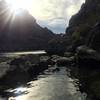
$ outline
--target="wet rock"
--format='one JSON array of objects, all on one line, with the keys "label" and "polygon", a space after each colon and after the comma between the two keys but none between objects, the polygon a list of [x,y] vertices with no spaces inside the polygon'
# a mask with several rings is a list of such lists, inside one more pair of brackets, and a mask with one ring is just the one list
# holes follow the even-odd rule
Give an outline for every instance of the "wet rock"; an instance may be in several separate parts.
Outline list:
[{"label": "wet rock", "polygon": [[[18,67],[17,67],[13,70],[8,70],[6,74],[0,78],[0,85],[3,86],[7,86],[3,88],[6,88],[13,87],[18,85],[23,84],[29,80],[30,79],[28,73],[27,72],[23,70]],[[12,83],[14,84],[11,84]]]},{"label": "wet rock", "polygon": [[99,87],[100,83],[100,77],[99,79],[100,75],[100,69],[91,69],[86,68],[82,69],[79,69],[78,74],[80,75],[78,77],[80,81],[81,86],[80,84],[80,91],[84,92],[84,91],[89,95],[87,96],[92,99],[89,100],[100,100],[100,85]]},{"label": "wet rock", "polygon": [[[0,85],[5,88],[6,88],[6,89],[10,87],[14,87],[21,84],[24,84],[33,79],[37,77],[37,75],[38,75],[46,69],[48,68],[48,64],[47,60],[46,62],[40,62],[40,58],[38,57],[37,57],[30,55],[32,56],[30,60],[30,56],[22,56],[18,58],[15,58],[11,61],[10,61],[8,65],[9,65],[9,69],[7,69],[6,73],[2,75],[2,77],[0,79]],[[11,84],[12,83],[14,84]],[[8,87],[5,87],[6,86]]]},{"label": "wet rock", "polygon": [[10,67],[8,63],[7,65],[7,62],[3,62],[1,63],[0,64],[0,78],[4,75],[5,75],[7,71],[8,71]]},{"label": "wet rock", "polygon": [[73,53],[71,52],[65,52],[64,55],[66,57],[72,57],[73,55]]},{"label": "wet rock", "polygon": [[[12,70],[8,70],[5,75],[3,75],[0,79],[0,86],[5,87],[2,89],[6,90],[5,89],[13,88],[19,85],[24,84],[28,82],[37,77],[37,75],[40,75],[38,74],[42,72],[49,67],[48,66],[48,65],[44,63],[40,63],[36,65],[26,66],[28,67],[27,70],[19,66],[13,66],[16,67]],[[12,83],[14,84],[11,84]]]},{"label": "wet rock", "polygon": [[51,58],[48,56],[41,56],[40,58],[40,62],[45,62],[49,59]]},{"label": "wet rock", "polygon": [[26,65],[24,64],[28,61],[33,64],[38,64],[40,62],[40,58],[39,55],[33,55],[29,54],[31,55],[23,55],[17,58],[15,58],[8,64],[13,65],[19,66],[20,65]]},{"label": "wet rock", "polygon": [[100,68],[99,66],[100,64],[100,54],[94,50],[88,47],[84,46],[81,46],[77,48],[76,53],[76,61],[80,67],[84,66],[82,67],[92,68],[90,69],[95,68],[93,69],[97,68]]},{"label": "wet rock", "polygon": [[53,72],[57,72],[61,70],[58,68],[56,68],[51,71]]},{"label": "wet rock", "polygon": [[47,56],[44,56],[40,57],[40,63],[46,63],[48,65],[54,65],[55,63],[56,62],[52,59],[52,55],[51,57]]},{"label": "wet rock", "polygon": [[27,71],[30,76],[30,77],[34,77],[38,75],[42,72],[48,68],[48,67],[47,63],[44,63],[42,62],[36,65],[31,66]]},{"label": "wet rock", "polygon": [[71,64],[73,61],[74,63],[74,57],[62,57],[58,59],[57,60],[56,62],[58,66],[61,66]]},{"label": "wet rock", "polygon": [[13,59],[10,63],[10,65],[14,65],[18,66],[23,65],[25,64],[26,60],[22,58],[17,58]]},{"label": "wet rock", "polygon": [[96,81],[91,83],[90,88],[93,93],[97,99],[98,100],[100,99],[100,80],[96,80]]},{"label": "wet rock", "polygon": [[80,81],[81,87],[80,85],[80,89],[83,93],[85,91],[91,99],[92,100],[100,100],[100,87],[99,85],[100,81],[100,77],[99,79],[100,75],[100,54],[96,51],[88,47],[84,46],[81,46],[77,48],[76,53],[77,51],[76,57],[78,69],[78,77]]}]

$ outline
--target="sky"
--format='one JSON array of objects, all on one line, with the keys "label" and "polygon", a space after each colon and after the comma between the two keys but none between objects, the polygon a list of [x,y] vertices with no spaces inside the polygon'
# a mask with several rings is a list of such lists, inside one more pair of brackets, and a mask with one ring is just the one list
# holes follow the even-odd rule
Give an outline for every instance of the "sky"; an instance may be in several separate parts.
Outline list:
[{"label": "sky", "polygon": [[43,27],[47,27],[53,31],[55,33],[64,33],[67,26],[68,26],[69,20],[71,17],[73,15],[78,12],[78,11],[80,8],[83,2],[84,4],[85,0],[7,0],[5,1],[12,2],[14,5],[15,10],[18,7],[26,8],[30,13],[37,21],[37,23]]},{"label": "sky", "polygon": [[69,20],[71,17],[73,15],[78,12],[83,2],[84,4],[85,0],[34,0],[32,1],[36,1],[38,5],[37,5],[34,7],[33,8],[34,4],[33,5],[30,11],[31,11],[31,13],[36,19],[39,24],[44,27],[48,27],[50,29],[55,33],[64,33],[66,28],[68,25]]}]

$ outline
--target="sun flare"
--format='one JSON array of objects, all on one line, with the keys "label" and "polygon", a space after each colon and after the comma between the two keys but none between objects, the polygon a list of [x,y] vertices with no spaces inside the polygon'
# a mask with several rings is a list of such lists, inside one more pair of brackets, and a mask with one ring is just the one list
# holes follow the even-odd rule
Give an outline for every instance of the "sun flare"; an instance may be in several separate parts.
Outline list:
[{"label": "sun flare", "polygon": [[[68,27],[69,20],[71,17],[72,16],[78,12],[83,2],[84,4],[85,0],[78,0],[78,2],[77,4],[77,0],[3,0],[6,1],[7,4],[9,4],[9,7],[7,8],[11,8],[9,10],[10,14],[8,15],[10,15],[9,18],[13,16],[13,20],[16,16],[16,13],[18,17],[18,15],[22,15],[23,13],[21,9],[27,10],[31,16],[32,15],[35,19],[36,17],[37,22],[42,26],[44,27],[46,26],[50,27],[51,30],[52,26],[54,31],[56,26],[58,28],[57,30],[59,29],[58,24],[59,26],[59,21],[57,21],[56,20],[57,17],[57,20],[62,20],[59,18],[64,18],[62,19],[66,20],[65,22],[64,20],[62,23],[64,22],[65,26],[67,24],[67,25]],[[53,25],[51,24],[54,23]],[[66,22],[67,21],[68,22],[66,23]]]},{"label": "sun flare", "polygon": [[9,5],[12,10],[17,13],[21,12],[20,11],[20,9],[24,9],[28,10],[32,3],[32,0],[6,0],[6,1]]},{"label": "sun flare", "polygon": [[43,16],[43,7],[44,9],[43,4],[43,3],[39,1],[41,0],[5,0],[11,9],[11,11],[15,14],[21,14],[21,10],[19,9],[23,9],[26,10],[32,15],[36,17],[40,17]]}]

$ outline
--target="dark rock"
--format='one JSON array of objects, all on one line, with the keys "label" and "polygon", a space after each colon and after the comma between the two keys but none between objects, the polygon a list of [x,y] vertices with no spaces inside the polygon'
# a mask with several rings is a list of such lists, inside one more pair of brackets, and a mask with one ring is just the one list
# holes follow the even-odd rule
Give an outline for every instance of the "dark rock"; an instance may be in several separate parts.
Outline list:
[{"label": "dark rock", "polygon": [[78,70],[78,77],[80,81],[80,91],[84,91],[83,92],[85,91],[88,95],[88,97],[92,100],[97,99],[95,100],[99,100],[100,98],[100,93],[99,95],[100,89],[100,88],[98,84],[100,83],[100,78],[99,80],[100,74],[100,54],[94,50],[89,48],[90,47],[83,46],[79,46],[81,47],[78,47],[76,52],[77,52],[76,58],[77,62]]},{"label": "dark rock", "polygon": [[56,62],[58,66],[65,66],[73,63],[74,61],[74,57],[68,57],[70,58],[64,57],[62,57],[58,59],[57,60]]},{"label": "dark rock", "polygon": [[26,60],[22,58],[16,58],[13,60],[8,64],[17,66],[24,65],[25,65]]},{"label": "dark rock", "polygon": [[[99,46],[100,42],[99,39],[100,41],[99,36],[100,30],[99,26],[100,26],[99,24],[95,24],[100,22],[100,1],[98,0],[92,1],[94,0],[86,0],[84,4],[81,7],[81,8],[78,13],[73,16],[72,17],[69,22],[69,25],[67,29],[66,30],[66,37],[70,38],[69,39],[69,46],[71,46],[73,51],[75,51],[75,50],[78,46],[86,44],[86,45],[89,44],[91,44],[91,47],[99,52]],[[68,40],[67,38],[66,42]],[[87,42],[88,40],[88,43]]]},{"label": "dark rock", "polygon": [[76,51],[77,53],[76,58],[77,62],[80,67],[83,67],[89,69],[87,68],[93,69],[100,68],[99,64],[100,66],[100,54],[94,50],[89,48],[90,47],[83,46],[79,46],[81,47],[78,47]]},{"label": "dark rock", "polygon": [[51,71],[53,72],[57,72],[61,70],[58,68],[56,68]]},{"label": "dark rock", "polygon": [[48,68],[48,67],[47,63],[42,63],[44,62],[40,63],[37,65],[31,66],[27,71],[31,78],[32,78],[38,75],[42,72]]},{"label": "dark rock", "polygon": [[98,52],[100,52],[100,37],[99,39],[100,35],[100,22],[96,23],[96,24],[88,34],[89,35],[88,38],[89,36],[88,41],[87,45],[92,48]]},{"label": "dark rock", "polygon": [[[12,60],[9,64],[10,64],[9,69],[7,69],[6,73],[0,77],[0,86],[3,88],[1,89],[2,91],[10,88],[13,88],[20,85],[25,84],[30,81],[34,79],[41,73],[48,68],[48,62],[39,62],[38,60],[38,63],[35,62],[34,64],[34,60],[35,58],[37,59],[37,57],[35,57],[35,55],[33,57],[33,61],[29,60],[28,55],[26,56],[21,56],[20,58],[16,58]],[[39,56],[38,58],[39,59]],[[14,84],[11,84],[12,83]]]},{"label": "dark rock", "polygon": [[46,63],[48,65],[54,65],[55,63],[54,59],[53,61],[52,58],[53,57],[45,56],[41,56],[40,59],[40,63]]}]

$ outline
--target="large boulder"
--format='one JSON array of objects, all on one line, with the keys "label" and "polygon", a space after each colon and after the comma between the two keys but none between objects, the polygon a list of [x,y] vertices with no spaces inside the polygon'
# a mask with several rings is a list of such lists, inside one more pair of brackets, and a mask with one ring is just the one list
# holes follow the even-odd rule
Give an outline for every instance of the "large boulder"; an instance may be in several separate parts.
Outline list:
[{"label": "large boulder", "polygon": [[76,58],[76,62],[79,66],[81,68],[94,69],[100,69],[100,53],[99,53],[96,51],[86,46],[81,46],[76,49],[76,53],[75,58]]}]

